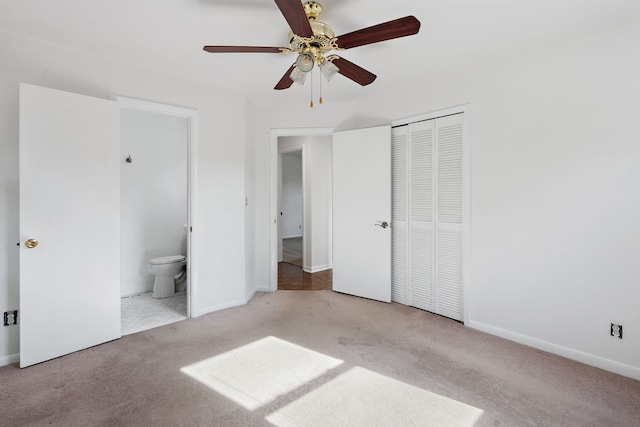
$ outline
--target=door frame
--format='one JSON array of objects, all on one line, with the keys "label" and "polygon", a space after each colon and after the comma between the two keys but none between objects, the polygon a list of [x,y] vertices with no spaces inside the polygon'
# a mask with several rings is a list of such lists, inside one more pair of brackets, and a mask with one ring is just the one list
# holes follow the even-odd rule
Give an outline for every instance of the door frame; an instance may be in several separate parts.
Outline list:
[{"label": "door frame", "polygon": [[462,198],[462,256],[463,304],[463,323],[468,325],[471,318],[471,306],[470,302],[471,298],[470,268],[471,256],[471,153],[470,149],[471,145],[470,138],[471,104],[467,103],[452,107],[433,111],[414,116],[393,120],[391,123],[392,128],[416,122],[434,119],[456,114],[464,114],[463,126],[462,147],[463,155]]},{"label": "door frame", "polygon": [[197,156],[198,126],[198,111],[193,109],[137,99],[116,95],[112,95],[110,98],[118,103],[121,109],[126,108],[168,115],[187,119],[188,124],[187,141],[187,262],[187,318],[191,318],[192,306],[193,301],[197,301],[197,292],[198,288],[195,276],[197,272],[197,263],[193,252],[192,221],[192,215],[197,205],[197,185],[195,160]]},{"label": "door frame", "polygon": [[[276,291],[278,286],[278,184],[278,141],[279,137],[288,136],[331,136],[334,132],[336,128],[285,128],[281,129],[271,129],[270,142],[270,210],[271,214],[270,227],[270,274],[269,287],[270,291]],[[303,171],[304,169],[304,150],[303,152]],[[304,182],[304,172],[303,174],[303,184]]]}]

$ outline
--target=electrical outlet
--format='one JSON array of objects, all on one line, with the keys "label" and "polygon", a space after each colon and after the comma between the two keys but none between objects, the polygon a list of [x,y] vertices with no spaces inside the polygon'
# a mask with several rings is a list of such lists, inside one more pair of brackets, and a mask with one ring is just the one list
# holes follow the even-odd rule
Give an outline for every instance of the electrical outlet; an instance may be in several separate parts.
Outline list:
[{"label": "electrical outlet", "polygon": [[619,325],[611,323],[611,327],[610,332],[611,336],[616,337],[620,339],[622,339],[623,335],[623,329],[622,325]]},{"label": "electrical outlet", "polygon": [[18,323],[18,310],[12,310],[14,311],[10,311],[4,312],[4,326],[9,326],[14,325]]}]

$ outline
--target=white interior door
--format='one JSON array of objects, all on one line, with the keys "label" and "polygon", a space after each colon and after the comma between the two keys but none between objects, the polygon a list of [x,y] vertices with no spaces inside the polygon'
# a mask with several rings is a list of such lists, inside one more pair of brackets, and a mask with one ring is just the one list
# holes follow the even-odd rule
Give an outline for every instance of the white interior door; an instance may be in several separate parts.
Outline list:
[{"label": "white interior door", "polygon": [[[30,85],[20,84],[20,306],[20,366],[25,367],[120,337],[120,203],[119,188],[120,110],[115,102]],[[29,248],[26,243],[30,239],[37,239],[37,246]]]},{"label": "white interior door", "polygon": [[389,126],[334,133],[333,138],[333,290],[335,291],[387,302],[391,302],[391,229],[389,225],[391,215],[391,131]]}]

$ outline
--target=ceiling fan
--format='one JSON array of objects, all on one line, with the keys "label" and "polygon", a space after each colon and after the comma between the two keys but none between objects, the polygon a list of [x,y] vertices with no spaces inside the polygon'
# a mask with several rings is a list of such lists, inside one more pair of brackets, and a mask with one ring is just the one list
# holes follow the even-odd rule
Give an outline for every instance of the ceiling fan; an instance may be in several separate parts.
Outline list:
[{"label": "ceiling fan", "polygon": [[363,86],[370,84],[376,79],[376,75],[335,54],[327,55],[331,50],[338,51],[417,34],[421,23],[413,16],[408,16],[355,31],[336,37],[332,28],[328,25],[317,20],[322,12],[322,7],[320,3],[313,1],[302,3],[298,0],[274,0],[290,27],[289,38],[289,47],[237,46],[204,46],[203,50],[212,53],[271,53],[298,54],[297,58],[273,89],[279,90],[286,89],[296,82],[303,85],[307,76],[316,64],[324,77],[328,82],[337,72]]}]

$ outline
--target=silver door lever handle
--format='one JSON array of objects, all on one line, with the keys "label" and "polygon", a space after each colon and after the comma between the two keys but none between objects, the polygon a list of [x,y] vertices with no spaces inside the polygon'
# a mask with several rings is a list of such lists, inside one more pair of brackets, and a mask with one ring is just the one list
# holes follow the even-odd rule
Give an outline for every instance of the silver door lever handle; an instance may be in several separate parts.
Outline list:
[{"label": "silver door lever handle", "polygon": [[388,222],[385,221],[380,223],[375,223],[375,226],[378,226],[385,229],[390,226],[389,225]]}]

